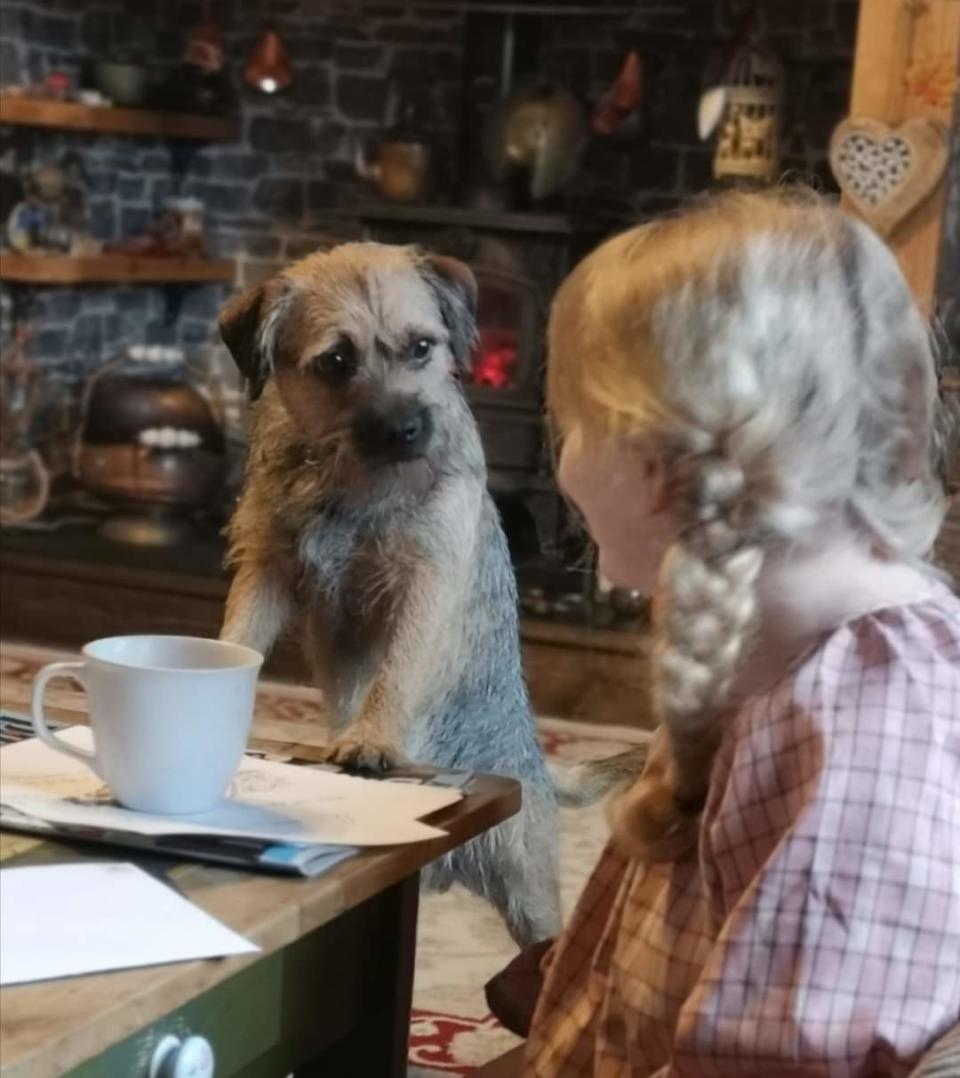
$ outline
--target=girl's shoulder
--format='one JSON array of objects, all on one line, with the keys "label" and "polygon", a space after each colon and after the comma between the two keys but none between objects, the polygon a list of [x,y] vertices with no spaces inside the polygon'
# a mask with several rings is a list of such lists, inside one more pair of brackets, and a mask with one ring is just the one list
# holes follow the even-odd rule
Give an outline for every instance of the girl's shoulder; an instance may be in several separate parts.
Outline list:
[{"label": "girl's shoulder", "polygon": [[914,600],[873,610],[847,621],[827,635],[794,671],[794,700],[806,697],[825,703],[831,699],[846,700],[855,690],[862,706],[905,707],[921,698],[933,710],[960,719],[960,599],[945,585],[937,582],[923,595]]},{"label": "girl's shoulder", "polygon": [[936,583],[916,600],[876,609],[853,618],[828,633],[767,693],[749,700],[739,712],[730,735],[735,742],[749,741],[760,732],[765,739],[774,728],[786,744],[811,736],[819,740],[855,727],[861,734],[871,730],[881,736],[925,729],[936,741],[947,729],[960,754],[960,599],[945,585]]},{"label": "girl's shoulder", "polygon": [[737,819],[755,808],[766,820],[777,814],[784,826],[810,812],[808,826],[816,831],[818,823],[862,816],[870,807],[898,805],[905,811],[925,804],[931,812],[955,813],[960,795],[960,599],[939,585],[917,600],[864,613],[833,630],[768,692],[748,699],[727,728],[716,757],[706,813],[707,820]]}]

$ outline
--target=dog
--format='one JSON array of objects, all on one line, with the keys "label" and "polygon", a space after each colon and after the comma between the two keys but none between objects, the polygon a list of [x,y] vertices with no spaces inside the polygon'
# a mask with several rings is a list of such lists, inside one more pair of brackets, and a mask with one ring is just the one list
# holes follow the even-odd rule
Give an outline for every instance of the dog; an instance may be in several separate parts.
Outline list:
[{"label": "dog", "polygon": [[243,492],[228,528],[230,562],[234,570],[221,637],[267,652],[280,633],[294,624],[337,733],[326,752],[330,761],[350,768],[382,770],[409,760],[447,768],[512,775],[522,783],[523,807],[518,815],[427,868],[424,883],[442,891],[456,880],[494,904],[520,947],[555,935],[561,923],[557,875],[557,805],[593,800],[637,768],[635,753],[552,778],[538,742],[521,667],[516,586],[505,537],[488,486],[479,431],[460,385],[475,338],[476,282],[461,262],[412,248],[352,242],[312,254],[227,304],[220,318],[221,335],[247,382],[253,402],[249,459]]}]

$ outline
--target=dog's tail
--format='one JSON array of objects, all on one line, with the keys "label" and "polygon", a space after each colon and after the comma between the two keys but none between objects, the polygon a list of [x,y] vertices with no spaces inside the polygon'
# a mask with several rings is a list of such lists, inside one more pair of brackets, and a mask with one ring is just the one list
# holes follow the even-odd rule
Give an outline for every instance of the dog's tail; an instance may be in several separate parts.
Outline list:
[{"label": "dog's tail", "polygon": [[624,786],[633,781],[643,769],[648,753],[648,743],[642,743],[620,753],[604,758],[568,765],[549,763],[548,767],[559,804],[564,807],[581,807],[594,803],[619,786]]}]

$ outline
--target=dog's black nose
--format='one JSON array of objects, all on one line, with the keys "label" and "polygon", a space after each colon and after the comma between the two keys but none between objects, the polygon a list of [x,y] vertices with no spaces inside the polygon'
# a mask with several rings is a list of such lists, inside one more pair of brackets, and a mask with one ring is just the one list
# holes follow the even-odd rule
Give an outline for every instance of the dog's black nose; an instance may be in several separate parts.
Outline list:
[{"label": "dog's black nose", "polygon": [[397,440],[401,445],[414,444],[421,436],[426,420],[426,413],[422,410],[399,421],[395,427],[388,432],[388,438]]},{"label": "dog's black nose", "polygon": [[368,457],[393,462],[415,460],[423,455],[430,441],[433,431],[433,420],[429,409],[421,406],[404,403],[385,409],[368,410],[361,414],[354,423],[354,438],[362,454]]}]

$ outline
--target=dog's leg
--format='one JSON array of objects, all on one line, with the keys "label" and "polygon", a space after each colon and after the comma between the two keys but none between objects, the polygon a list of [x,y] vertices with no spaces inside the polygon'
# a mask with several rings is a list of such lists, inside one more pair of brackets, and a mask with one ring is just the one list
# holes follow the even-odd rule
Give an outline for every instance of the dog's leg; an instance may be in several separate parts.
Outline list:
[{"label": "dog's leg", "polygon": [[519,815],[503,825],[490,835],[491,841],[483,844],[482,855],[487,862],[487,871],[480,873],[487,889],[487,896],[503,917],[513,939],[521,948],[557,935],[561,928],[561,911],[558,879],[557,812],[552,795],[531,783],[523,782],[523,806]]},{"label": "dog's leg", "polygon": [[424,561],[402,584],[403,600],[398,611],[382,658],[363,693],[353,718],[329,747],[329,760],[343,766],[381,771],[402,762],[404,741],[410,724],[422,702],[438,695],[450,673],[451,647],[438,644],[443,632],[449,632],[449,602],[443,603],[443,596],[454,594],[448,582],[443,581],[441,567]]},{"label": "dog's leg", "polygon": [[224,621],[220,633],[221,640],[242,644],[266,654],[285,627],[293,610],[293,602],[287,582],[275,568],[251,562],[243,562],[237,569],[227,598]]},{"label": "dog's leg", "polygon": [[500,869],[505,873],[493,879],[489,898],[503,917],[512,938],[521,949],[538,942],[556,937],[562,926],[559,895],[557,885],[555,857],[545,848],[540,848],[524,865],[512,864]]},{"label": "dog's leg", "polygon": [[511,936],[520,948],[556,936],[561,928],[561,910],[558,880],[556,837],[556,808],[524,783],[524,805],[519,814],[428,867],[422,875],[426,888],[444,891],[454,881],[461,882],[468,890],[491,903],[502,916]]}]

